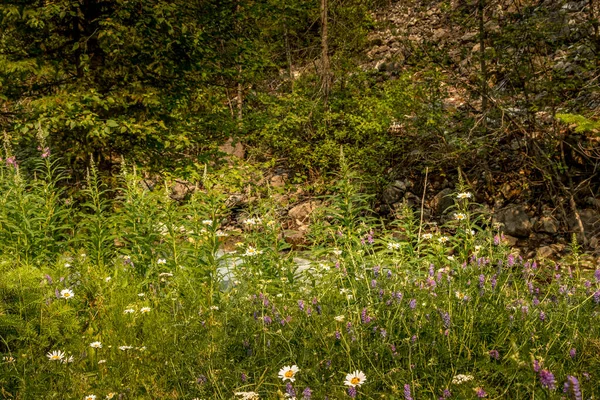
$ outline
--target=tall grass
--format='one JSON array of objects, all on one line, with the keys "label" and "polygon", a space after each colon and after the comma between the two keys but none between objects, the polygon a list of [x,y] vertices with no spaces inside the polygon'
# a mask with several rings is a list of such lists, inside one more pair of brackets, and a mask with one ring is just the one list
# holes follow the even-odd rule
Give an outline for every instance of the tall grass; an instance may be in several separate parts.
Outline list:
[{"label": "tall grass", "polygon": [[[121,188],[110,192],[93,167],[82,194],[87,199],[72,210],[58,182],[65,177],[55,161],[45,159],[40,172],[27,178],[11,165],[0,167],[1,203],[0,274],[0,392],[4,398],[82,399],[86,398],[155,399],[229,399],[255,395],[261,398],[369,399],[492,398],[599,398],[600,271],[586,271],[569,264],[540,264],[514,256],[494,227],[487,226],[485,216],[474,213],[478,208],[465,194],[456,199],[453,219],[443,226],[419,226],[419,217],[406,205],[391,225],[371,217],[369,198],[362,194],[360,179],[345,166],[331,191],[314,214],[308,250],[292,251],[282,239],[282,229],[274,203],[267,198],[240,221],[240,230],[223,231],[230,217],[223,194],[215,190],[196,191],[184,204],[170,199],[164,186],[146,187],[134,168],[122,167]],[[348,373],[362,371],[367,379],[355,387],[344,384]],[[296,365],[295,381],[283,381],[277,374],[283,367]],[[307,270],[293,260],[298,256],[311,260]],[[62,351],[56,361],[47,356],[51,351]],[[223,241],[238,242],[233,251]]]}]

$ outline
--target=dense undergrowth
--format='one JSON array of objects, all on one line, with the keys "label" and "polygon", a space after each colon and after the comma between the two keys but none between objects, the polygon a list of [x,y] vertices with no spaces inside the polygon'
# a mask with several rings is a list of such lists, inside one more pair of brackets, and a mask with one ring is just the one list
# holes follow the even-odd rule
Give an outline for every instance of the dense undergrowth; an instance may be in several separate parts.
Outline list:
[{"label": "dense undergrowth", "polygon": [[[75,206],[60,189],[64,176],[59,163],[48,158],[37,160],[37,172],[27,178],[10,162],[0,167],[0,392],[4,398],[27,399],[134,399],[329,398],[395,399],[468,398],[599,398],[600,350],[600,271],[579,270],[576,246],[570,263],[546,265],[512,256],[497,227],[489,226],[487,216],[476,213],[467,188],[457,187],[453,222],[443,226],[424,226],[408,207],[389,226],[369,216],[369,199],[359,191],[359,182],[346,166],[312,222],[309,251],[292,251],[282,238],[282,226],[273,202],[268,198],[244,215],[240,230],[224,230],[229,213],[223,194],[210,186],[183,203],[174,202],[164,190],[143,187],[135,171],[124,166],[119,190],[108,191],[93,168],[83,190],[86,201]],[[235,251],[224,251],[224,241],[237,242]],[[308,269],[297,257],[311,260]]]}]

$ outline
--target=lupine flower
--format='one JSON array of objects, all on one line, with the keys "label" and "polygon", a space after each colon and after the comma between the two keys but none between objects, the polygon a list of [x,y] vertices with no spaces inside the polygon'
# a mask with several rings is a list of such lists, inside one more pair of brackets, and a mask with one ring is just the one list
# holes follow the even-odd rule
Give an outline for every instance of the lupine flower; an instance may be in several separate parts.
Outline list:
[{"label": "lupine flower", "polygon": [[571,348],[569,352],[569,354],[572,359],[576,357],[576,350],[575,348]]},{"label": "lupine flower", "polygon": [[474,389],[478,398],[483,398],[487,397],[487,393],[485,392],[483,388],[479,387],[478,387]]},{"label": "lupine flower", "polygon": [[496,350],[490,350],[489,353],[490,357],[496,360],[499,360],[500,356],[498,351]]},{"label": "lupine flower", "polygon": [[341,334],[337,329],[335,332],[335,338],[338,340],[342,339],[341,338]]},{"label": "lupine flower", "polygon": [[310,400],[312,395],[312,390],[308,387],[306,387],[303,391],[302,393],[303,397],[302,399],[305,400]]},{"label": "lupine flower", "polygon": [[445,399],[451,397],[451,392],[447,389],[446,388],[443,392],[442,397],[442,399]]},{"label": "lupine flower", "polygon": [[263,317],[263,322],[268,325],[272,323],[272,318],[267,315]]},{"label": "lupine flower", "polygon": [[539,376],[540,382],[542,386],[543,387],[552,390],[556,389],[556,381],[554,376],[549,370],[545,369],[544,369],[540,371]]},{"label": "lupine flower", "polygon": [[301,311],[304,311],[304,307],[305,308],[303,300],[298,300],[298,306]]},{"label": "lupine flower", "polygon": [[248,382],[247,381],[247,375],[244,373],[241,374],[241,379],[242,383]]},{"label": "lupine flower", "polygon": [[356,398],[357,392],[356,388],[354,387],[349,387],[347,390],[348,396],[351,398]]},{"label": "lupine flower", "polygon": [[573,376],[567,376],[567,380],[564,385],[563,391],[573,400],[582,400],[582,396],[579,382],[577,378]]},{"label": "lupine flower", "polygon": [[411,299],[409,303],[409,307],[413,310],[416,308],[416,299]]},{"label": "lupine flower", "polygon": [[413,400],[411,393],[411,388],[409,384],[405,384],[404,387],[404,396],[405,400]]},{"label": "lupine flower", "polygon": [[546,315],[544,311],[540,311],[539,318],[542,322],[545,321],[546,317]]},{"label": "lupine flower", "polygon": [[533,363],[533,369],[535,373],[536,371],[536,373],[540,371],[540,364],[538,360],[534,360]]},{"label": "lupine flower", "polygon": [[596,269],[594,273],[594,278],[595,276],[596,281],[600,282],[600,269]]},{"label": "lupine flower", "polygon": [[295,390],[290,382],[289,381],[286,385],[286,397],[293,398],[295,399],[296,394]]}]

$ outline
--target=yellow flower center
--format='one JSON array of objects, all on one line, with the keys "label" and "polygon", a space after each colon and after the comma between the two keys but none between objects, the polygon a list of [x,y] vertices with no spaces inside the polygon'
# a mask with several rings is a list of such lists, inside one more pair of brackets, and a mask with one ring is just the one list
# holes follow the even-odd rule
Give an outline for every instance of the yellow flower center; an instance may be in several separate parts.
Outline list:
[{"label": "yellow flower center", "polygon": [[289,371],[286,371],[284,375],[286,378],[290,378],[294,376],[294,372],[291,370],[287,370]]},{"label": "yellow flower center", "polygon": [[61,358],[57,355],[52,355],[51,358],[53,360],[58,360]]},{"label": "yellow flower center", "polygon": [[358,377],[353,377],[350,382],[354,385],[356,385],[360,383],[360,378]]}]

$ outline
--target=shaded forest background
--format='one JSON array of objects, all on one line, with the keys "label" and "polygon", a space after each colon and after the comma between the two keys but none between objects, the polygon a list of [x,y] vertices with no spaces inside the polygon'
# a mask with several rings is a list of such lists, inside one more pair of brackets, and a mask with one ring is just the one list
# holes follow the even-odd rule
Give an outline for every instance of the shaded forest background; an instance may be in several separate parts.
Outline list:
[{"label": "shaded forest background", "polygon": [[[379,212],[390,212],[399,201],[419,201],[427,174],[434,196],[431,214],[443,213],[443,197],[460,179],[473,188],[480,202],[505,213],[504,223],[519,222],[519,213],[535,214],[543,234],[579,233],[585,243],[598,248],[599,170],[600,44],[599,3],[595,0],[576,1],[482,0],[469,1],[313,0],[170,0],[60,0],[52,1],[6,0],[0,6],[0,127],[4,137],[4,158],[27,168],[27,160],[48,148],[68,165],[73,185],[83,180],[92,157],[106,175],[116,175],[123,159],[153,173],[165,172],[194,183],[206,169],[218,164],[221,145],[228,140],[245,143],[247,159],[286,169],[286,178],[295,183],[319,180],[339,168],[341,146],[346,156],[371,183],[369,190],[377,195]],[[510,233],[527,238],[531,230],[516,228]]]}]

